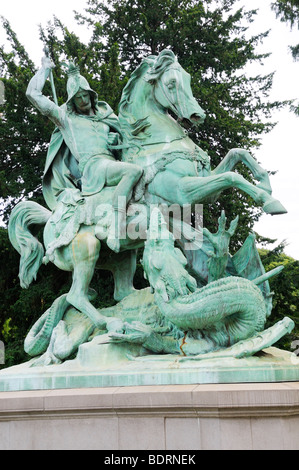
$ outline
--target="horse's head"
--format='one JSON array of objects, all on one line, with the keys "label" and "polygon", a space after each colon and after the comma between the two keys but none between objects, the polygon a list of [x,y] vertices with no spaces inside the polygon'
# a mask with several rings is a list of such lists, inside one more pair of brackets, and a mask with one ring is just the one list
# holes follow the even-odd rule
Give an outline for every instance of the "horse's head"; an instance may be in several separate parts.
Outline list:
[{"label": "horse's head", "polygon": [[193,95],[191,88],[191,79],[190,74],[183,69],[178,62],[176,57],[172,51],[168,50],[164,50],[159,55],[154,62],[152,67],[147,72],[145,79],[154,85],[154,95],[155,99],[159,105],[173,113],[184,126],[197,125],[203,122],[206,116],[204,111],[199,105]]}]

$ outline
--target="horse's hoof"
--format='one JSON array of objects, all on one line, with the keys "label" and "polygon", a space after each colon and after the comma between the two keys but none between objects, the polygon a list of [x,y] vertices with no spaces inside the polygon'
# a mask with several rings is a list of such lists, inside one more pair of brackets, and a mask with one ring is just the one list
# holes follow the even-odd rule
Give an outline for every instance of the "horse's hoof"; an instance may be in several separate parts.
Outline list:
[{"label": "horse's hoof", "polygon": [[268,214],[275,215],[283,214],[287,213],[287,210],[285,208],[278,200],[271,198],[271,200],[265,203],[264,202],[263,208],[264,212]]}]

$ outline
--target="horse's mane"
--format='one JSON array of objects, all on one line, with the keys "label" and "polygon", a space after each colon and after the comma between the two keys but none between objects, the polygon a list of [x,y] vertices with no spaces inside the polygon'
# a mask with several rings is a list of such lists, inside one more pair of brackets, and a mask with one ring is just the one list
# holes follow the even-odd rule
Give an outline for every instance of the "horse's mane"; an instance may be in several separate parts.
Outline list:
[{"label": "horse's mane", "polygon": [[155,61],[153,65],[149,71],[148,72],[147,81],[154,81],[158,79],[164,73],[165,69],[169,67],[171,65],[178,62],[177,58],[173,52],[171,50],[165,49],[159,54],[160,55],[155,57]]},{"label": "horse's mane", "polygon": [[123,91],[121,100],[119,106],[119,117],[122,129],[125,139],[129,141],[138,139],[142,141],[142,137],[137,137],[139,133],[146,130],[150,125],[148,118],[148,116],[142,119],[138,119],[131,113],[132,103],[131,98],[136,85],[142,77],[147,82],[152,83],[158,79],[162,75],[166,68],[178,60],[172,51],[165,49],[157,56],[152,55],[142,60],[141,64],[135,69]]}]

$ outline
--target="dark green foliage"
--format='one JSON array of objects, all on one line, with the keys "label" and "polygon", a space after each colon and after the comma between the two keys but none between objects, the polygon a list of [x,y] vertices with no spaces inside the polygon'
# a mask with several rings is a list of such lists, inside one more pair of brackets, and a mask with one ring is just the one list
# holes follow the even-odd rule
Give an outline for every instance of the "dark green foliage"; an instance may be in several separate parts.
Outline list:
[{"label": "dark green foliage", "polygon": [[296,260],[286,255],[283,251],[285,247],[283,243],[272,250],[261,249],[260,252],[261,258],[267,272],[278,266],[283,265],[284,269],[278,276],[271,279],[270,282],[271,289],[274,293],[273,302],[273,310],[268,322],[269,327],[286,316],[290,317],[295,323],[296,327],[291,334],[284,337],[277,346],[278,346],[291,350],[291,345],[293,341],[299,341],[299,261]]}]

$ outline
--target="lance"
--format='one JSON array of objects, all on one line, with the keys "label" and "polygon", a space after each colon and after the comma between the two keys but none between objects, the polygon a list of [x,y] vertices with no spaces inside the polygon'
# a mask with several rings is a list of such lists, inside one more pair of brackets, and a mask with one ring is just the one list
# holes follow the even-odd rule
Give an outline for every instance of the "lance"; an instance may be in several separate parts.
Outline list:
[{"label": "lance", "polygon": [[[58,106],[58,102],[56,92],[54,81],[53,74],[52,70],[50,70],[49,78],[50,80],[53,96],[55,104]],[[44,52],[47,58],[48,56],[49,58],[49,49],[46,45],[44,48]]]},{"label": "lance", "polygon": [[266,281],[272,277],[280,273],[284,268],[284,267],[285,266],[281,265],[264,274],[257,278],[252,281],[255,285],[259,285]]}]

